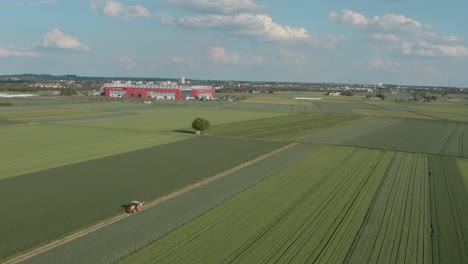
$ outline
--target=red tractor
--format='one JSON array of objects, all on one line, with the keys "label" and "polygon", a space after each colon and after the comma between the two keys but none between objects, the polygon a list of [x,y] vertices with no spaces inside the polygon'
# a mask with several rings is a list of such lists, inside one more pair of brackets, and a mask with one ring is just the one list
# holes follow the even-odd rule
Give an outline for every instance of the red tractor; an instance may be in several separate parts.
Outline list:
[{"label": "red tractor", "polygon": [[144,202],[136,201],[132,201],[126,208],[126,212],[129,213],[136,213],[140,212],[143,208]]}]

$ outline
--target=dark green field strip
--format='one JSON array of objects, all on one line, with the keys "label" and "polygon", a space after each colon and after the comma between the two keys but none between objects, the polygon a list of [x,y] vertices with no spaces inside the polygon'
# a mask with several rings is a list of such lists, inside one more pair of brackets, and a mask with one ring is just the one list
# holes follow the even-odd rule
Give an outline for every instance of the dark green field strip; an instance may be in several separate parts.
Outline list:
[{"label": "dark green field strip", "polygon": [[338,143],[343,145],[379,149],[385,149],[399,151],[421,153],[436,154],[459,157],[468,157],[466,151],[468,142],[464,138],[468,130],[468,124],[460,122],[429,120],[403,119],[402,121],[387,127],[382,128],[372,132]]},{"label": "dark green field strip", "polygon": [[[344,259],[347,251],[371,203],[393,154],[380,151],[356,150],[348,148],[327,148],[314,153],[250,189],[141,250],[124,259],[122,263],[310,263],[314,262],[327,263],[341,263]],[[358,162],[367,157],[369,161],[364,165]]]},{"label": "dark green field strip", "polygon": [[342,144],[347,141],[362,136],[366,135],[371,133],[385,128],[401,122],[401,119],[393,118],[366,118],[356,124],[351,124],[347,126],[342,126],[332,129],[306,136],[293,139],[294,141],[315,143],[320,144],[326,144],[337,145]]},{"label": "dark green field strip", "polygon": [[28,260],[24,263],[46,263],[50,264],[59,263],[111,263],[148,244],[159,238],[172,230],[198,216],[240,192],[261,181],[314,151],[316,147],[309,144],[300,144],[268,158],[201,187],[184,194],[157,206],[144,211],[140,214],[131,217],[62,246]]},{"label": "dark green field strip", "polygon": [[347,122],[351,122],[360,119],[356,117],[342,115],[313,114],[305,114],[301,113],[297,114],[277,117],[260,119],[240,122],[217,126],[207,133],[214,135],[228,137],[237,137],[258,139],[282,141],[314,133],[342,125]]},{"label": "dark green field strip", "polygon": [[431,225],[432,243],[432,257],[433,263],[468,263],[468,195],[464,187],[463,180],[456,163],[456,159],[447,157],[435,156],[430,156],[429,160],[430,178]]},{"label": "dark green field strip", "polygon": [[123,204],[135,199],[151,200],[254,158],[284,145],[280,143],[222,138],[199,137],[193,139],[80,163],[7,179],[0,181],[0,200],[11,202],[7,213],[0,218],[0,257],[4,258],[39,244],[121,212]]}]

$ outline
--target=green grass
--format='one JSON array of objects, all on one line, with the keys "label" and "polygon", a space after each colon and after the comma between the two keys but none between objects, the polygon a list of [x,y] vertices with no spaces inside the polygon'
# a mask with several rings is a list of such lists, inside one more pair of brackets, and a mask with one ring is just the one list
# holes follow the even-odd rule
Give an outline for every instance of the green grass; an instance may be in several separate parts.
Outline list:
[{"label": "green grass", "polygon": [[298,137],[315,133],[342,125],[360,121],[360,118],[352,116],[314,113],[298,113],[298,114],[247,121],[226,124],[217,126],[208,131],[209,135],[214,135],[228,137],[236,137],[280,141],[286,141]]},{"label": "green grass", "polygon": [[148,244],[197,217],[242,191],[258,183],[314,151],[317,147],[310,144],[299,144],[264,160],[258,162],[201,187],[190,191],[168,201],[125,219],[92,234],[73,241],[36,257],[24,263],[46,263],[50,264],[59,263],[112,263],[126,256],[130,253]]},{"label": "green grass", "polygon": [[0,241],[0,258],[6,257],[39,244],[116,214],[122,212],[122,205],[131,200],[137,199],[147,201],[164,195],[239,164],[280,147],[282,143],[221,138],[199,137],[193,139],[89,161],[6,179],[0,181],[0,200],[15,204],[7,207],[9,211],[0,218],[0,233],[3,237]]}]

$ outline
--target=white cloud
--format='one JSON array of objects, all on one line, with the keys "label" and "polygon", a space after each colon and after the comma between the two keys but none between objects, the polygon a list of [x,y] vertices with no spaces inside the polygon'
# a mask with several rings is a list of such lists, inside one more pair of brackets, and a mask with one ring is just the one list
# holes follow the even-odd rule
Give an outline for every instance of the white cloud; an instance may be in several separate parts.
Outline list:
[{"label": "white cloud", "polygon": [[455,36],[443,36],[442,38],[447,41],[451,42],[455,41],[459,41],[459,38]]},{"label": "white cloud", "polygon": [[139,64],[135,62],[135,60],[129,56],[122,56],[119,58],[120,64],[121,66],[127,70],[131,70],[139,67]]},{"label": "white cloud", "polygon": [[39,6],[52,5],[57,3],[57,0],[42,0],[40,1],[28,1],[20,2],[16,1],[11,3],[4,3],[0,4],[0,8],[4,8],[21,7],[35,7]]},{"label": "white cloud", "polygon": [[251,0],[168,0],[168,3],[179,7],[185,10],[195,12],[211,14],[230,15],[234,15],[247,12],[252,12],[261,8]]},{"label": "white cloud", "polygon": [[87,45],[80,42],[77,38],[70,36],[66,35],[58,29],[54,29],[50,32],[46,33],[43,37],[42,46],[46,48],[50,48],[65,49],[79,51],[88,51],[92,49]]},{"label": "white cloud", "polygon": [[332,22],[337,23],[350,24],[358,28],[359,29],[364,30],[367,26],[369,22],[369,21],[366,17],[361,14],[354,12],[350,10],[343,10],[341,15],[339,14],[335,11],[330,12],[329,17]]},{"label": "white cloud", "polygon": [[433,44],[425,41],[421,41],[415,44],[407,42],[402,43],[402,52],[407,55],[414,55],[426,57],[448,57],[452,58],[461,59],[468,56],[468,48],[462,45],[453,45]]},{"label": "white cloud", "polygon": [[33,50],[25,50],[21,49],[4,47],[0,47],[0,58],[10,58],[15,57],[34,58],[39,57],[42,55],[38,52]]},{"label": "white cloud", "polygon": [[140,5],[126,6],[119,2],[115,0],[88,0],[89,3],[92,9],[98,11],[101,15],[115,17],[120,19],[124,21],[127,21],[132,18],[136,18],[149,17],[150,13],[146,8]]},{"label": "white cloud", "polygon": [[377,16],[372,18],[368,18],[361,14],[350,10],[343,10],[341,14],[334,11],[332,11],[329,15],[330,20],[335,23],[348,24],[361,31],[387,33],[406,33],[412,35],[430,35],[431,27],[411,18],[397,14],[387,14],[381,17]]},{"label": "white cloud", "polygon": [[377,58],[375,58],[370,61],[369,62],[369,66],[371,69],[388,72],[396,72],[400,70],[402,66],[400,64],[390,60]]},{"label": "white cloud", "polygon": [[221,15],[211,15],[192,17],[179,18],[179,19],[168,16],[161,16],[161,22],[172,25],[189,28],[208,29],[218,29],[223,30],[232,34],[248,36],[263,40],[272,41],[290,41],[305,40],[309,38],[307,31],[303,28],[292,28],[294,27],[280,25],[272,21],[272,18],[267,15],[261,14],[252,14],[244,13],[242,14],[229,16]]},{"label": "white cloud", "polygon": [[[431,26],[422,23],[416,20],[403,15],[393,14],[388,14],[381,17],[377,16],[372,18],[368,18],[361,14],[350,10],[343,10],[340,14],[334,11],[329,14],[329,17],[332,22],[351,25],[357,30],[363,32],[372,33],[372,37],[374,48],[378,50],[387,49],[393,50],[400,49],[401,53],[405,55],[428,57],[441,57],[461,59],[468,56],[468,48],[455,36],[439,36],[433,32]],[[377,66],[379,61],[374,61],[373,65]]]},{"label": "white cloud", "polygon": [[224,47],[213,47],[215,48],[211,48],[208,54],[208,59],[216,63],[236,63],[240,62],[240,57],[235,53],[230,53],[230,54],[226,52]]}]

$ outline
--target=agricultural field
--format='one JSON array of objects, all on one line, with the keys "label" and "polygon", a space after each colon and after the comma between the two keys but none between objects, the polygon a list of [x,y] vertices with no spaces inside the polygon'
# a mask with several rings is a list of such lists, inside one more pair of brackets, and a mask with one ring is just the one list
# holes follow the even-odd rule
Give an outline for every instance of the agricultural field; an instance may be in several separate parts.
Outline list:
[{"label": "agricultural field", "polygon": [[[272,95],[247,95],[245,100],[231,102],[159,101],[153,105],[127,102],[88,102],[77,100],[43,98],[14,98],[13,105],[0,108],[0,144],[5,150],[0,155],[0,200],[15,202],[0,219],[0,260],[5,260],[96,224],[122,215],[124,205],[134,199],[151,202],[191,186],[197,187],[113,224],[29,259],[24,263],[208,263],[285,263],[468,263],[468,185],[468,125],[465,121],[467,106],[460,102],[408,103],[364,100],[361,96],[331,98],[319,93],[278,92]],[[196,137],[190,125],[195,117],[203,117],[211,121],[211,128]],[[294,97],[321,97],[321,101],[298,101]],[[220,174],[225,176],[201,185],[204,180]]]},{"label": "agricultural field", "polygon": [[456,160],[452,158],[376,150],[330,147],[322,147],[320,151],[313,153],[245,192],[226,202],[202,216],[122,260],[120,263],[284,263],[365,263],[466,263],[468,259],[468,227],[464,224],[468,219],[468,197],[464,190],[458,170],[452,166]]},{"label": "agricultural field", "polygon": [[212,109],[208,108],[159,105],[152,106],[119,103],[107,104],[85,104],[55,105],[44,110],[44,107],[35,105],[15,108],[0,112],[0,145],[10,151],[0,153],[0,179],[89,160],[187,139],[194,136],[183,132],[191,130],[190,125],[192,120],[198,116],[205,116],[214,125],[232,122],[285,115],[289,113],[225,109]]},{"label": "agricultural field", "polygon": [[[0,218],[0,232],[2,236],[0,247],[0,257],[4,257],[67,233],[119,213],[130,196],[146,201],[154,199],[249,160],[280,147],[282,143],[221,138],[200,137],[192,139],[116,155],[37,172],[1,180],[0,185],[0,200],[5,201],[15,201],[15,206],[9,208],[9,213]],[[25,194],[18,200],[18,190]],[[204,155],[199,155],[202,148]]]},{"label": "agricultural field", "polygon": [[34,264],[46,263],[51,264],[58,263],[111,263],[125,257],[130,253],[160,238],[175,229],[187,223],[242,191],[249,188],[316,150],[316,146],[308,144],[299,144],[268,158],[237,171],[201,187],[185,193],[158,206],[148,208],[139,214],[134,215],[89,235],[85,236],[24,262]]},{"label": "agricultural field", "polygon": [[409,152],[437,154],[459,157],[468,157],[468,142],[466,139],[468,135],[468,123],[445,121],[409,119],[371,119],[368,122],[347,127],[337,129],[326,134],[325,133],[317,134],[296,139],[297,141],[328,144],[354,146],[377,149],[384,149]]},{"label": "agricultural field", "polygon": [[256,139],[278,141],[283,141],[333,128],[340,126],[352,124],[360,121],[360,117],[348,115],[341,115],[314,113],[298,113],[290,115],[253,120],[251,121],[235,122],[228,124],[217,126],[208,132],[211,135],[227,137],[238,137]]},{"label": "agricultural field", "polygon": [[438,121],[412,120],[404,120],[394,125],[356,138],[343,143],[348,145],[372,148],[386,149],[413,152],[437,154],[460,157],[468,157],[468,142],[464,140],[468,132],[468,128],[467,124],[460,122]]}]

